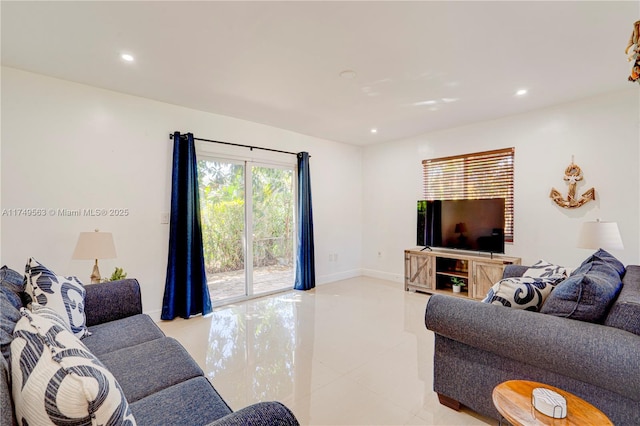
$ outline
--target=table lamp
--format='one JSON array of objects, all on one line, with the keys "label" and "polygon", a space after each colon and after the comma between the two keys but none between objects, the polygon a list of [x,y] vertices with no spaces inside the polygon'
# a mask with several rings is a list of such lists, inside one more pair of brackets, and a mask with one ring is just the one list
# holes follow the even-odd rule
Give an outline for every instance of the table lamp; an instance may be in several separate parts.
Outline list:
[{"label": "table lamp", "polygon": [[95,260],[91,277],[91,283],[94,284],[101,282],[101,278],[98,266],[98,259],[109,259],[117,257],[112,233],[106,232],[100,232],[96,228],[95,232],[81,232],[78,239],[72,258],[80,260],[91,259]]},{"label": "table lamp", "polygon": [[620,250],[624,248],[618,226],[616,222],[603,222],[599,220],[583,223],[580,232],[577,246],[580,248],[597,249],[599,248]]},{"label": "table lamp", "polygon": [[463,235],[463,233],[468,231],[467,230],[466,224],[461,222],[462,223],[457,223],[455,226],[454,232],[459,234],[458,239],[458,243],[459,241],[460,248],[464,248],[464,246],[466,243],[467,237]]}]

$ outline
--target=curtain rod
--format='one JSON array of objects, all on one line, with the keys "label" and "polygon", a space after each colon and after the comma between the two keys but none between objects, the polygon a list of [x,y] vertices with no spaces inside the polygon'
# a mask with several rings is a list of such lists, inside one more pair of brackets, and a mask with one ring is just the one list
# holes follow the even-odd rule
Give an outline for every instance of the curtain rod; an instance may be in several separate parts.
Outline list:
[{"label": "curtain rod", "polygon": [[[293,155],[297,156],[298,153],[261,147],[247,145],[228,142],[212,140],[194,137],[194,140],[206,142],[215,143],[234,146],[248,148],[251,150],[257,149],[260,150],[275,152],[280,153]],[[169,134],[170,139],[173,139],[174,134]]]}]

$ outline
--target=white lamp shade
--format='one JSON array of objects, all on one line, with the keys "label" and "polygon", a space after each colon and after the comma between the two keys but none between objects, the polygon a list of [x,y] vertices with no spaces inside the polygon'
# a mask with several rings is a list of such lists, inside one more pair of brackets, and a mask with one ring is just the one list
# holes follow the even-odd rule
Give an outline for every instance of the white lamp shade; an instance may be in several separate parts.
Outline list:
[{"label": "white lamp shade", "polygon": [[616,222],[609,222],[596,221],[592,222],[587,222],[583,223],[579,236],[578,243],[578,248],[599,249],[597,248],[610,249],[622,249],[624,248],[618,226]]},{"label": "white lamp shade", "polygon": [[72,258],[75,259],[109,259],[117,257],[112,233],[106,232],[99,232],[81,232],[78,239]]}]

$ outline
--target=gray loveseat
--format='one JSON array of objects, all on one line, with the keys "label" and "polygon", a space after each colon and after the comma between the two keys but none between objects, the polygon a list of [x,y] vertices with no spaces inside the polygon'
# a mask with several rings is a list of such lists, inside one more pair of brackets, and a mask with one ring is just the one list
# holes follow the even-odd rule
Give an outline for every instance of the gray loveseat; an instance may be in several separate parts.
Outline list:
[{"label": "gray loveseat", "polygon": [[[441,403],[455,409],[463,405],[486,416],[499,419],[500,415],[492,404],[492,389],[503,381],[518,379],[547,383],[575,394],[602,410],[617,426],[640,425],[640,335],[625,330],[640,330],[640,266],[628,266],[622,280],[623,286],[604,323],[614,325],[610,326],[499,306],[443,295],[432,295],[428,301],[425,318],[426,327],[435,333],[434,376],[434,391],[438,393]],[[522,275],[527,267],[516,265],[506,267],[505,277]]]},{"label": "gray loveseat", "polygon": [[[139,283],[132,279],[86,286],[85,311],[91,335],[81,340],[117,379],[126,397],[133,415],[138,425],[298,425],[297,420],[288,408],[278,402],[264,402],[255,404],[235,412],[227,405],[204,375],[201,369],[183,347],[174,339],[167,337],[151,319],[148,315],[143,314]],[[16,424],[11,395],[10,375],[7,362],[3,356],[0,378],[0,389],[2,393],[2,412],[0,418],[2,426]],[[17,311],[12,314],[4,303],[2,317],[15,317]]]}]

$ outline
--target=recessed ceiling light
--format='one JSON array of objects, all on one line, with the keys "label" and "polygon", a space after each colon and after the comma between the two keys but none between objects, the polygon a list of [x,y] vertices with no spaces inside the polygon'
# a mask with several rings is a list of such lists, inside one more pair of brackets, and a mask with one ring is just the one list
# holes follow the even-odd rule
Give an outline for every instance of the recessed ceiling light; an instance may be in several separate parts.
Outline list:
[{"label": "recessed ceiling light", "polygon": [[428,100],[426,101],[421,101],[413,103],[414,106],[434,105],[438,103],[437,102],[436,100]]},{"label": "recessed ceiling light", "polygon": [[354,79],[357,77],[357,73],[355,71],[351,70],[345,70],[341,72],[340,71],[339,75],[341,78],[350,79]]},{"label": "recessed ceiling light", "polygon": [[379,131],[375,128],[372,128],[371,131],[372,134],[374,134],[378,132]]},{"label": "recessed ceiling light", "polygon": [[121,59],[128,62],[132,62],[134,61],[134,57],[130,54],[124,53],[125,54],[121,54]]},{"label": "recessed ceiling light", "polygon": [[528,93],[528,90],[526,89],[520,89],[516,91],[516,95],[518,96],[522,96]]}]

